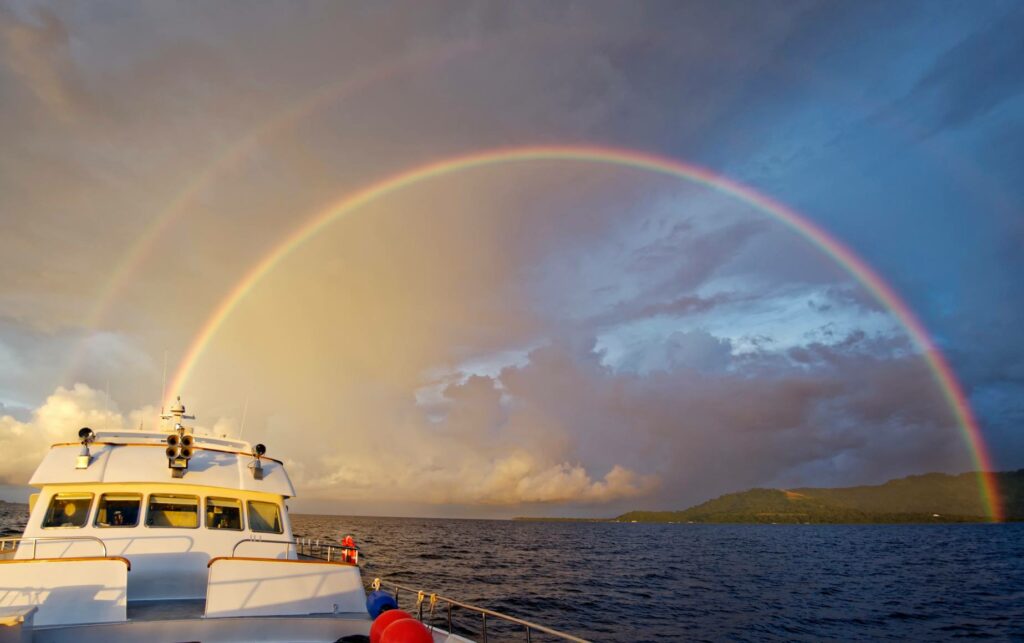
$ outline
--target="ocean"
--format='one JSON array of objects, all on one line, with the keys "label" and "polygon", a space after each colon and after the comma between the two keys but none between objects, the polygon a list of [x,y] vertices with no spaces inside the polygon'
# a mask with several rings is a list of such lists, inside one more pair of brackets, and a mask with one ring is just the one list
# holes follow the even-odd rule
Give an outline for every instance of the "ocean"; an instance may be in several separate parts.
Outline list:
[{"label": "ocean", "polygon": [[[725,525],[582,523],[348,517],[294,515],[294,530],[305,536],[337,539],[352,533],[360,547],[365,578],[378,576],[533,620],[595,641],[756,640],[941,640],[968,637],[1024,640],[1024,524],[896,525]],[[480,627],[476,619],[462,619],[463,631],[471,634]],[[507,630],[494,640],[524,640],[520,632]]]},{"label": "ocean", "polygon": [[[536,621],[595,641],[778,640],[947,640],[967,637],[1024,641],[1024,524],[894,525],[721,525],[574,523],[292,515],[296,535],[335,540],[353,534],[361,550],[360,562],[367,583],[375,577],[420,588]],[[0,505],[0,526],[6,533],[19,533],[26,518],[24,505]],[[525,640],[521,630],[500,627],[488,620],[489,641]],[[455,612],[457,628],[465,634],[479,634],[480,619]],[[402,594],[402,608],[414,609],[415,597]]]}]

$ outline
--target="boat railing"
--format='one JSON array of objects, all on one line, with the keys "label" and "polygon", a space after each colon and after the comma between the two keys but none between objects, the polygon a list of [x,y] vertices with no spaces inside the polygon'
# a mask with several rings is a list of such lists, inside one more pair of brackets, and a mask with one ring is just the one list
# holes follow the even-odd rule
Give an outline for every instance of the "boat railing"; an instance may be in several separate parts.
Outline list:
[{"label": "boat railing", "polygon": [[359,551],[357,547],[353,547],[327,540],[298,537],[296,541],[297,554],[329,561],[344,561],[358,563]]},{"label": "boat railing", "polygon": [[18,536],[0,538],[0,555],[8,551],[15,552],[21,549],[21,543],[32,542],[32,560],[37,558],[38,543],[41,541],[48,542],[67,542],[86,541],[98,543],[102,551],[101,557],[108,557],[106,543],[101,539],[94,536],[48,536],[32,537]]},{"label": "boat railing", "polygon": [[232,557],[237,556],[237,550],[240,545],[248,542],[270,544],[280,544],[286,546],[285,550],[286,556],[290,551],[294,546],[296,554],[319,559],[329,562],[349,562],[354,563],[358,562],[358,549],[325,540],[316,539],[298,538],[294,540],[274,540],[258,538],[247,538],[237,541],[232,550]]},{"label": "boat railing", "polygon": [[590,643],[586,640],[558,630],[504,613],[450,598],[434,593],[430,593],[397,583],[390,582],[384,583],[377,577],[372,584],[374,591],[382,588],[392,588],[397,603],[401,591],[415,595],[417,615],[420,621],[424,621],[424,610],[427,609],[428,622],[432,627],[439,604],[445,604],[440,608],[444,611],[447,624],[446,628],[449,635],[453,634],[453,608],[459,608],[477,613],[481,618],[481,643],[488,643],[488,617],[523,627],[526,641],[532,643],[532,635],[534,631],[543,633],[558,639],[580,643]]},{"label": "boat railing", "polygon": [[[415,597],[417,614],[420,621],[424,620],[432,626],[438,615],[438,610],[443,611],[448,634],[453,634],[453,610],[457,608],[478,614],[481,619],[481,643],[488,643],[488,623],[496,620],[522,627],[527,642],[532,643],[533,633],[538,632],[558,639],[580,643],[589,643],[587,640],[552,628],[507,614],[440,595],[393,582],[384,582],[379,578],[375,578],[371,586],[375,590],[383,588],[391,590],[397,602],[401,593],[404,592]],[[298,554],[327,561],[338,560],[345,560],[344,555],[358,554],[358,549],[345,546],[329,540],[299,537],[294,541],[276,541],[295,545]]]}]

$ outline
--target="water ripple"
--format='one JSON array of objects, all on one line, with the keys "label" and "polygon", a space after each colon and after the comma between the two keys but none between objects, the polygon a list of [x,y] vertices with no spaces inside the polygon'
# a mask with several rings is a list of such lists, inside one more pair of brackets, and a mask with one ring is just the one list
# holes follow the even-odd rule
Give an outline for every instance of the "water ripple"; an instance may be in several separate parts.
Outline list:
[{"label": "water ripple", "polygon": [[[307,536],[336,539],[351,532],[361,545],[364,575],[389,578],[521,616],[600,641],[731,640],[898,640],[915,639],[944,640],[965,637],[1024,639],[1024,525],[668,525],[403,519],[293,515],[295,530]],[[491,631],[491,640],[522,640],[521,630],[508,628]],[[479,619],[465,614],[457,619],[465,633],[479,631]]]}]

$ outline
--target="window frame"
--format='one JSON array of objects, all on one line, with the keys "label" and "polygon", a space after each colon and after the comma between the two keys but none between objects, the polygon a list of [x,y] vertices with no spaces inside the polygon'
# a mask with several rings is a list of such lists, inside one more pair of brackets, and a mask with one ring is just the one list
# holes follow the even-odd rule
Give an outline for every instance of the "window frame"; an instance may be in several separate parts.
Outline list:
[{"label": "window frame", "polygon": [[[272,501],[262,500],[246,500],[248,518],[247,525],[248,529],[251,533],[270,534],[274,534],[281,535],[285,533],[285,526],[281,504]],[[253,527],[252,518],[254,514],[258,515],[258,512],[253,511],[252,506],[255,502],[275,506],[277,513],[277,520],[279,524],[279,530],[274,531],[262,530],[258,530]]]},{"label": "window frame", "polygon": [[[198,495],[173,493],[149,493],[146,497],[146,509],[145,518],[143,524],[146,528],[157,529],[199,529],[202,521],[202,514],[201,510],[203,497]],[[195,526],[186,527],[184,526],[162,525],[158,526],[150,523],[151,504],[154,497],[195,499],[196,503],[196,522]]]},{"label": "window frame", "polygon": [[[98,495],[100,496],[96,506],[96,510],[92,525],[96,528],[103,529],[111,528],[118,529],[135,528],[144,522],[143,517],[143,510],[146,509],[148,514],[148,503],[146,495],[140,492],[105,492]],[[123,525],[103,524],[99,523],[100,505],[107,496],[137,496],[139,501],[139,507],[136,521],[134,525]]]},{"label": "window frame", "polygon": [[[96,497],[94,492],[58,492],[53,494],[50,498],[40,524],[40,529],[83,529],[89,526],[93,508],[93,503]],[[88,498],[89,503],[86,509],[84,522],[80,525],[57,525],[47,526],[46,522],[51,513],[51,509],[54,502],[63,497],[69,499],[84,499]]]},{"label": "window frame", "polygon": [[[245,508],[246,502],[240,498],[236,498],[225,496],[203,496],[203,516],[204,528],[210,530],[218,532],[221,531],[246,531],[247,522]],[[238,506],[240,526],[236,529],[230,528],[214,528],[209,525],[209,500],[230,501],[237,502]]]}]

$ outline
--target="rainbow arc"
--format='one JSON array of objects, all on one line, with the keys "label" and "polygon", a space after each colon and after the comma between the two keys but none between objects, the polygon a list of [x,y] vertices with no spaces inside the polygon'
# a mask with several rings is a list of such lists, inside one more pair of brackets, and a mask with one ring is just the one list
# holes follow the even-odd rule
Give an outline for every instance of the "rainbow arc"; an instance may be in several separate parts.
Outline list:
[{"label": "rainbow arc", "polygon": [[588,146],[527,146],[496,149],[438,160],[388,177],[341,198],[314,215],[259,260],[226,295],[193,338],[167,389],[172,395],[182,391],[201,357],[220,328],[245,296],[284,259],[311,238],[339,219],[378,199],[423,182],[471,169],[497,165],[549,161],[581,162],[635,168],[700,184],[741,201],[788,226],[833,259],[872,294],[902,325],[922,355],[955,417],[978,473],[979,494],[990,518],[995,521],[1003,519],[991,460],[978,423],[967,398],[948,361],[914,312],[879,274],[849,248],[812,221],[773,199],[737,182],[698,166],[634,150]]}]

